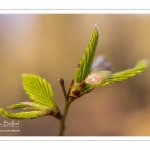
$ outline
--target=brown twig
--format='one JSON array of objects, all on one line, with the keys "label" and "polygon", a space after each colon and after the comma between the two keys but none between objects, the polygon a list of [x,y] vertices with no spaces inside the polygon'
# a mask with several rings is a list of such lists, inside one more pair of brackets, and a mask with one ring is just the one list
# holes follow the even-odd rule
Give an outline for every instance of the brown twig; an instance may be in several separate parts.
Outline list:
[{"label": "brown twig", "polygon": [[69,108],[69,107],[71,103],[68,98],[68,95],[67,95],[64,83],[64,80],[61,78],[59,78],[58,81],[60,83],[65,99],[65,104],[62,118],[60,120],[59,133],[58,134],[59,136],[63,136],[64,135],[65,127],[65,122],[66,118]]}]

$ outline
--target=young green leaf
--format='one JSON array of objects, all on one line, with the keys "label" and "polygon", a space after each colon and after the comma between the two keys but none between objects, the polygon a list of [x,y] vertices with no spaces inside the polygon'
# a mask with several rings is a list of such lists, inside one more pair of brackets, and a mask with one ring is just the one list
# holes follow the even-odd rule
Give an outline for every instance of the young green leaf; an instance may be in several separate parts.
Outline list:
[{"label": "young green leaf", "polygon": [[148,60],[142,60],[138,62],[137,63],[135,67],[135,68],[119,72],[113,74],[106,80],[105,80],[102,82],[101,83],[99,86],[99,87],[108,85],[114,83],[124,81],[131,77],[136,75],[137,74],[141,73],[146,67],[147,69],[148,64]]},{"label": "young green leaf", "polygon": [[84,55],[81,60],[75,72],[74,78],[75,82],[78,82],[79,83],[85,80],[85,79],[90,72],[90,70],[93,60],[95,54],[96,48],[98,41],[98,36],[99,36],[97,27],[95,25],[94,31],[91,38],[87,48],[85,51]]},{"label": "young green leaf", "polygon": [[5,117],[7,117],[13,119],[32,119],[44,116],[48,116],[51,112],[51,110],[47,110],[37,111],[24,112],[12,113],[6,111],[2,108],[0,108],[0,114],[4,116]]},{"label": "young green leaf", "polygon": [[51,109],[55,108],[57,107],[56,103],[53,98],[54,93],[53,92],[50,84],[44,79],[39,76],[38,76],[31,74],[24,74],[22,80],[23,78],[23,86],[26,92],[29,96],[35,103],[40,104],[46,106]]},{"label": "young green leaf", "polygon": [[20,103],[9,106],[8,108],[12,110],[23,108],[21,109],[29,109],[40,110],[44,110],[49,109],[49,107],[39,104],[38,104],[31,102],[20,102]]}]

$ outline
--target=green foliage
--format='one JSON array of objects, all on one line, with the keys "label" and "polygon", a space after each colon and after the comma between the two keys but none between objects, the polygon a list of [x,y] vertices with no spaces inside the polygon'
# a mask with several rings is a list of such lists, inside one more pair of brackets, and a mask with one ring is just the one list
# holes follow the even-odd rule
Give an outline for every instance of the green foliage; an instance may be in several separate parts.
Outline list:
[{"label": "green foliage", "polygon": [[29,96],[34,102],[35,103],[43,105],[49,107],[51,109],[56,108],[57,106],[53,98],[54,94],[52,90],[51,85],[44,79],[39,76],[38,76],[31,74],[24,74],[22,80],[23,78],[23,86],[26,92]]},{"label": "green foliage", "polygon": [[23,108],[24,109],[30,109],[43,110],[50,109],[46,106],[40,105],[41,104],[36,104],[32,102],[20,102],[19,104],[15,104],[8,107],[8,108],[12,110],[17,109]]},{"label": "green foliage", "polygon": [[22,112],[16,113],[11,113],[6,111],[2,108],[0,108],[0,114],[1,114],[6,117],[13,119],[30,119],[48,115],[51,115],[59,119],[61,119],[61,115],[57,106],[56,103],[53,98],[54,94],[52,90],[51,85],[44,79],[38,76],[30,74],[24,74],[23,77],[23,85],[26,92],[29,96],[34,102],[20,102],[19,104],[15,104],[8,107],[8,108],[12,110],[17,109],[21,109],[19,108],[26,109],[33,109],[37,111]]},{"label": "green foliage", "polygon": [[14,113],[10,113],[6,111],[2,108],[0,108],[0,114],[1,114],[5,117],[7,117],[13,119],[33,119],[39,117],[46,116],[50,114],[48,113],[52,112],[50,110],[36,111],[24,112]]},{"label": "green foliage", "polygon": [[79,82],[79,83],[85,80],[85,79],[90,72],[90,70],[93,60],[95,54],[96,48],[98,41],[98,36],[99,36],[97,27],[95,25],[94,31],[92,35],[92,38],[91,38],[87,48],[85,51],[84,55],[81,60],[75,72],[74,78],[75,82]]},{"label": "green foliage", "polygon": [[7,107],[10,109],[13,110],[21,108],[25,108],[25,106],[23,104],[19,103],[20,104],[15,104]]},{"label": "green foliage", "polygon": [[92,85],[88,84],[86,84],[84,93],[86,94],[86,93],[90,92],[95,89]]},{"label": "green foliage", "polygon": [[[63,116],[61,114],[59,110],[53,97],[54,95],[50,84],[44,79],[39,76],[38,76],[31,74],[23,74],[22,78],[23,84],[23,86],[26,92],[29,95],[30,99],[34,102],[20,102],[20,103],[9,106],[8,108],[12,110],[19,109],[24,109],[22,110],[31,109],[34,111],[24,112],[12,113],[8,112],[2,108],[0,108],[0,114],[6,117],[13,119],[31,119],[50,115],[60,119],[60,130],[59,135],[63,135],[64,129],[65,129],[65,125],[64,125],[67,113],[71,102],[89,92],[90,92],[95,89],[95,88],[105,86],[114,83],[124,81],[131,77],[136,75],[137,74],[142,72],[148,65],[148,60],[142,60],[138,62],[134,68],[116,73],[115,73],[111,75],[111,72],[106,70],[102,70],[100,71],[98,67],[95,70],[91,71],[91,67],[95,53],[98,41],[99,34],[98,31],[97,27],[95,26],[93,33],[87,48],[85,51],[84,55],[81,59],[77,68],[74,75],[74,78],[71,83],[68,93],[67,94],[64,85],[64,81],[63,79],[59,79],[64,95],[65,99],[65,105],[64,109]],[[106,63],[103,59],[100,65],[105,64],[108,69],[109,64],[106,65]]]},{"label": "green foliage", "polygon": [[132,69],[127,70],[115,73],[110,76],[111,77],[101,83],[99,86],[99,87],[108,85],[114,83],[124,81],[131,77],[135,76],[137,74],[141,73],[148,65],[148,60],[139,60],[141,61],[137,62],[136,66]]}]

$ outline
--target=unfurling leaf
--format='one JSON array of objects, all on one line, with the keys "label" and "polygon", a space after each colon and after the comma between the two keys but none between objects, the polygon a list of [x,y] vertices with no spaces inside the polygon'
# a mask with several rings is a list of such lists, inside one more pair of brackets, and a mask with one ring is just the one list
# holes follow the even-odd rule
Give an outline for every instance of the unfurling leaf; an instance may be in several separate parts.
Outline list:
[{"label": "unfurling leaf", "polygon": [[73,81],[71,85],[71,87],[69,93],[69,100],[72,101],[79,97],[80,97],[85,94],[92,91],[93,90],[98,87],[100,87],[112,84],[113,83],[124,81],[131,77],[135,76],[137,74],[141,73],[148,65],[148,60],[141,60],[136,64],[135,68],[127,70],[112,74],[112,76],[110,71],[105,71],[91,72],[83,82],[79,83]]},{"label": "unfurling leaf", "polygon": [[91,38],[87,48],[85,51],[84,55],[81,60],[75,72],[74,79],[74,81],[79,83],[85,80],[85,79],[90,72],[91,67],[95,53],[97,44],[98,42],[98,36],[99,36],[97,27],[95,25],[94,31]]},{"label": "unfurling leaf", "polygon": [[19,104],[15,104],[8,107],[8,108],[12,110],[17,109],[21,109],[19,108],[26,109],[30,109],[39,110],[43,110],[50,109],[46,106],[42,105],[31,102],[20,102]]},{"label": "unfurling leaf", "polygon": [[124,81],[131,77],[136,76],[134,75],[141,73],[146,67],[147,69],[148,64],[148,60],[142,60],[138,62],[137,62],[136,66],[132,69],[127,70],[115,73],[110,76],[110,78],[107,78],[109,79],[103,81],[103,82],[99,84],[99,87],[108,85],[114,83]]},{"label": "unfurling leaf", "polygon": [[100,85],[102,81],[103,81],[109,78],[111,74],[111,72],[109,71],[98,71],[96,72],[90,73],[86,79],[85,78],[85,82],[91,85],[95,88],[99,86],[97,85]]},{"label": "unfurling leaf", "polygon": [[91,72],[84,81],[80,83],[74,82],[73,83],[70,89],[69,96],[69,100],[72,101],[77,98],[82,96],[87,93],[92,91],[94,88],[98,87],[99,84],[103,81],[109,78],[111,74],[111,72],[109,71],[100,71],[96,72]]},{"label": "unfurling leaf", "polygon": [[40,117],[45,116],[49,116],[47,115],[53,116],[59,119],[63,118],[62,117],[62,115],[60,113],[58,108],[52,109],[50,109],[46,106],[38,104],[31,102],[20,102],[19,104],[15,104],[8,107],[8,108],[12,110],[16,109],[20,109],[21,108],[26,110],[27,109],[32,109],[37,111],[22,112],[16,113],[12,113],[8,112],[2,108],[0,108],[0,114],[1,114],[6,117],[13,119],[31,119]]},{"label": "unfurling leaf", "polygon": [[38,76],[30,74],[24,74],[23,77],[23,85],[26,92],[30,97],[33,102],[20,102],[19,104],[15,104],[8,107],[8,108],[12,110],[17,109],[32,109],[36,111],[23,112],[13,113],[11,113],[6,111],[2,108],[0,108],[0,114],[1,114],[6,117],[13,119],[31,119],[50,115],[60,119],[62,118],[62,116],[54,100],[53,95],[54,95],[50,84],[44,79]]},{"label": "unfurling leaf", "polygon": [[54,93],[53,92],[50,84],[44,79],[39,76],[38,76],[31,74],[24,74],[23,77],[23,86],[26,92],[29,96],[34,102],[35,103],[40,104],[46,106],[51,109],[55,108],[57,107],[56,103],[53,98]]},{"label": "unfurling leaf", "polygon": [[51,112],[50,110],[35,111],[26,112],[12,113],[6,111],[2,108],[0,108],[0,114],[4,116],[5,117],[7,117],[13,119],[32,119],[40,117],[49,115]]},{"label": "unfurling leaf", "polygon": [[74,75],[74,78],[70,86],[69,93],[69,100],[72,101],[77,98],[92,90],[93,88],[92,86],[88,84],[84,81],[88,75],[91,71],[91,67],[94,57],[96,49],[96,48],[98,41],[98,37],[99,35],[97,27],[95,26],[93,33],[87,48],[85,51],[84,55],[81,59],[77,68]]}]

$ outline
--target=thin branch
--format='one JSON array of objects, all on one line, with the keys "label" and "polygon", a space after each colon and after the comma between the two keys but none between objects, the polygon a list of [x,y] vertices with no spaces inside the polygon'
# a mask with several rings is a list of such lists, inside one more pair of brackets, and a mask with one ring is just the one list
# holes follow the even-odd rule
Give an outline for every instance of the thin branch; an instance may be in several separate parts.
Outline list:
[{"label": "thin branch", "polygon": [[59,131],[58,135],[61,136],[63,136],[65,129],[65,122],[66,118],[69,108],[69,107],[71,103],[69,100],[68,95],[66,92],[65,85],[64,84],[64,80],[61,78],[59,78],[58,81],[60,83],[65,99],[65,104],[62,118],[60,120],[60,124]]},{"label": "thin branch", "polygon": [[58,81],[60,84],[65,98],[65,101],[69,100],[68,99],[68,98],[65,87],[64,82],[65,81],[61,78],[59,78]]},{"label": "thin branch", "polygon": [[60,126],[58,135],[61,136],[63,136],[65,129],[65,122],[66,118],[69,108],[69,107],[71,103],[72,102],[66,101],[65,100],[65,105],[62,119],[60,121]]}]

